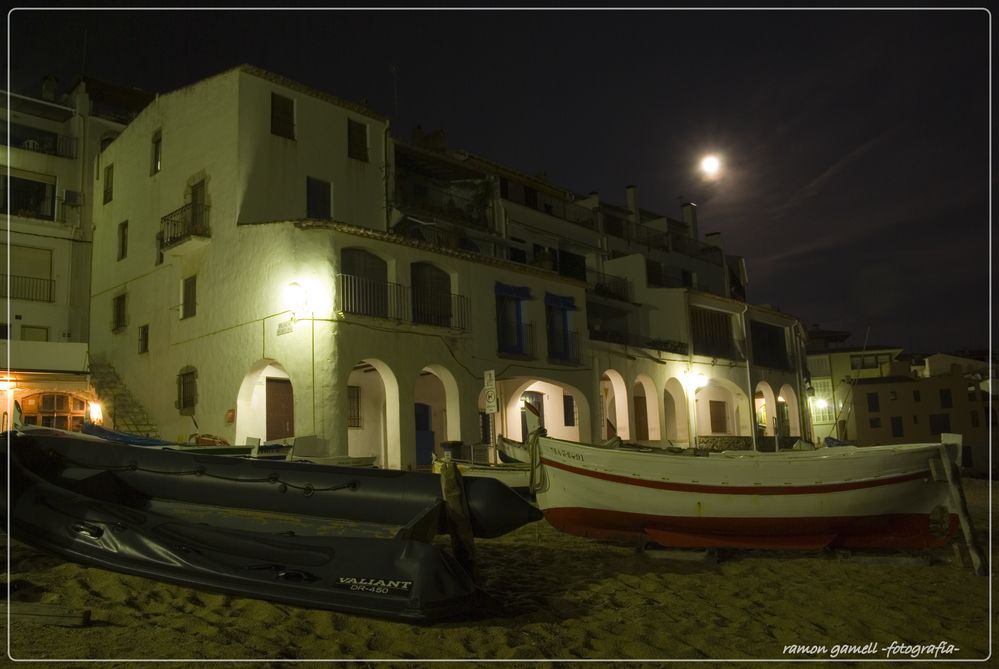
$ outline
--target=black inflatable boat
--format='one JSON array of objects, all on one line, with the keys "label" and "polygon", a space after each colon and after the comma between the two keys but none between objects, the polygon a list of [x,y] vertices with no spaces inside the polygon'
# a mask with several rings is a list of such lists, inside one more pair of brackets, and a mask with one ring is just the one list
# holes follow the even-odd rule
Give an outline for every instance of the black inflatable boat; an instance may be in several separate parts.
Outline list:
[{"label": "black inflatable boat", "polygon": [[148,449],[42,427],[3,435],[3,460],[11,469],[6,501],[10,506],[10,537],[70,559],[122,572],[309,607],[416,621],[431,621],[468,612],[478,595],[465,550],[456,550],[464,564],[432,541],[439,534],[496,537],[542,517],[540,512],[503,484],[491,479],[262,460]]}]

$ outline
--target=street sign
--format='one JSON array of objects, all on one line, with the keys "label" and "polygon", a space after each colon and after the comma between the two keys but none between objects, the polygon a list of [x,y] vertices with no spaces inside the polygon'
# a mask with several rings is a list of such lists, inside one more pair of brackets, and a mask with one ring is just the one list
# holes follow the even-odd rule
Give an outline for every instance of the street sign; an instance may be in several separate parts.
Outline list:
[{"label": "street sign", "polygon": [[498,404],[495,383],[495,370],[485,370],[484,375],[485,412],[488,414],[494,414],[498,412]]}]

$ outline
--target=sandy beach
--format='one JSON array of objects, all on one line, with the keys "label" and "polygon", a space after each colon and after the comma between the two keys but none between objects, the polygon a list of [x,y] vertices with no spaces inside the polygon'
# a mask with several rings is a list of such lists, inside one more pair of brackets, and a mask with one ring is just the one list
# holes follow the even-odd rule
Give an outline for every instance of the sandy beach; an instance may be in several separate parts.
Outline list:
[{"label": "sandy beach", "polygon": [[[56,604],[76,610],[90,609],[93,620],[81,628],[44,625],[15,617],[9,619],[9,655],[16,659],[109,659],[121,661],[104,666],[127,666],[137,659],[215,660],[256,659],[277,666],[283,660],[396,660],[419,665],[421,660],[521,660],[645,659],[651,661],[713,659],[910,659],[984,659],[989,653],[989,578],[978,577],[948,549],[936,552],[937,563],[851,558],[833,553],[769,553],[744,551],[722,554],[718,561],[668,559],[630,546],[599,543],[563,534],[541,521],[498,539],[476,542],[484,588],[491,597],[473,617],[426,627],[300,608],[171,585],[64,562],[14,541],[10,545],[10,577],[14,601]],[[987,548],[989,537],[989,482],[969,479],[964,484],[979,538]]]}]

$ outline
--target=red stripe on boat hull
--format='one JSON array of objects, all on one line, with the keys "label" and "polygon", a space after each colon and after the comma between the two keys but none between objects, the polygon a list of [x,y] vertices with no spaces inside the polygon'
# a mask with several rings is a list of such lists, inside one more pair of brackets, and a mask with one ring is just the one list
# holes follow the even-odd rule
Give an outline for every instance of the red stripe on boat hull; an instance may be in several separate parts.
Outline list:
[{"label": "red stripe on boat hull", "polygon": [[665,546],[690,548],[785,549],[814,549],[828,547],[858,548],[913,549],[940,547],[948,544],[960,529],[957,514],[950,514],[943,534],[933,531],[928,514],[887,514],[871,516],[797,517],[771,518],[668,517],[587,508],[551,508],[544,511],[546,520],[559,530],[580,536],[604,540],[652,540]]},{"label": "red stripe on boat hull", "polygon": [[692,492],[728,495],[779,495],[816,494],[848,491],[896,484],[910,481],[928,479],[932,474],[927,470],[897,476],[861,481],[850,481],[826,484],[770,486],[740,486],[714,485],[651,480],[586,469],[547,459],[542,459],[543,465],[563,470],[575,474],[626,485],[682,492]]}]

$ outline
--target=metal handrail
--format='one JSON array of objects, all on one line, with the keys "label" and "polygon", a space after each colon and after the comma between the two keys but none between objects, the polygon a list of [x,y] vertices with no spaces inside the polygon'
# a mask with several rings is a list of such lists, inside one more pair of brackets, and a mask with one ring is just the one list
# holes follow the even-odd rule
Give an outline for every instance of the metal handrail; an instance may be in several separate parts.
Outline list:
[{"label": "metal handrail", "polygon": [[161,232],[160,249],[165,249],[191,237],[210,237],[209,216],[209,205],[189,203],[161,218]]},{"label": "metal handrail", "polygon": [[[0,297],[19,300],[45,302],[54,302],[55,286],[55,281],[51,279],[14,275],[0,275]],[[8,294],[8,277],[10,289]]]}]

